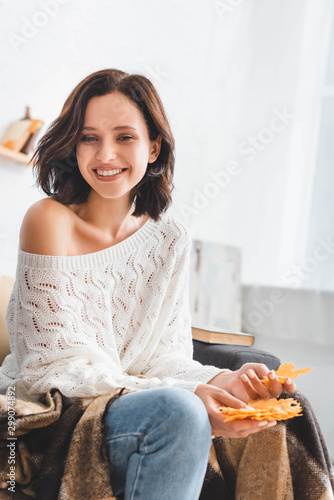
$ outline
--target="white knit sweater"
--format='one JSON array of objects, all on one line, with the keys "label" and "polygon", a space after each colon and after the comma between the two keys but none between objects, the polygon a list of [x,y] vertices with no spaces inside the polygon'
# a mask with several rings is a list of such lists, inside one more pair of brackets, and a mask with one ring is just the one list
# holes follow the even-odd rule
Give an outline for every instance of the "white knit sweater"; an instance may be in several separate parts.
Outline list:
[{"label": "white knit sweater", "polygon": [[15,385],[28,395],[41,395],[51,388],[57,388],[66,396],[86,397],[109,393],[119,386],[138,390],[166,386],[175,386],[194,391],[199,383],[205,383],[222,370],[212,366],[204,366],[192,359],[191,322],[188,297],[188,278],[191,238],[183,224],[166,213],[158,223],[150,219],[138,230],[124,241],[101,251],[79,256],[50,256],[30,254],[19,250],[16,279],[7,311],[7,321],[10,338],[11,354],[6,358],[0,371],[0,392],[4,392],[9,385]]}]

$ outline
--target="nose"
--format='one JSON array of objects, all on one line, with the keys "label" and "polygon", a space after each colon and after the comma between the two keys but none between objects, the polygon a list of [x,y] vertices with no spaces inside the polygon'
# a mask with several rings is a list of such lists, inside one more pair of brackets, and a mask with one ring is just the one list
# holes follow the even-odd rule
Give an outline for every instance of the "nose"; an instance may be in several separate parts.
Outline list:
[{"label": "nose", "polygon": [[113,142],[109,141],[101,141],[100,146],[97,151],[96,154],[96,159],[101,162],[103,163],[107,163],[111,161],[112,160],[116,159],[117,155],[116,146]]}]

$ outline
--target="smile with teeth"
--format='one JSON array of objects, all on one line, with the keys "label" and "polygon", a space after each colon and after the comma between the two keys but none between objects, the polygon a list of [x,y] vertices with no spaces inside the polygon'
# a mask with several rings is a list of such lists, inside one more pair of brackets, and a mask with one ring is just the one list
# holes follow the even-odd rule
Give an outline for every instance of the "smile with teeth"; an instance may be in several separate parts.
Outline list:
[{"label": "smile with teeth", "polygon": [[108,170],[96,169],[97,174],[103,176],[110,176],[118,174],[122,172],[126,169],[118,169]]}]

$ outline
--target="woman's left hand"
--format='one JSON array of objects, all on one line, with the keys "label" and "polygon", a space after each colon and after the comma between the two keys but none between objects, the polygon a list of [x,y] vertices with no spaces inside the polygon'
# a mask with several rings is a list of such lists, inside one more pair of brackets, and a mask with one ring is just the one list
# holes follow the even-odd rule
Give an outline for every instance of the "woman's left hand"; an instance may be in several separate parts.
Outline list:
[{"label": "woman's left hand", "polygon": [[[292,379],[286,378],[283,384],[278,381],[278,377],[274,371],[270,371],[264,364],[254,363],[246,363],[238,370],[230,372],[221,372],[207,383],[223,389],[247,404],[251,400],[262,398],[276,398],[281,394],[283,390],[287,392],[292,393],[296,391],[296,387]],[[267,375],[270,385],[268,388],[259,380]]]}]

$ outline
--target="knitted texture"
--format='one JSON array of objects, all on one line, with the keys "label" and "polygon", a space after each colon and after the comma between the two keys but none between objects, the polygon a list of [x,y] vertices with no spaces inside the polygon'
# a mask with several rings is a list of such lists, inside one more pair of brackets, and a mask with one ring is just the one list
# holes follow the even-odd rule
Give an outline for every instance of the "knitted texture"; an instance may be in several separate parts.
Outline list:
[{"label": "knitted texture", "polygon": [[53,388],[59,389],[66,397],[90,397],[109,393],[120,387],[138,390],[164,386],[178,386],[194,391],[199,383],[205,383],[222,370],[215,367],[202,365],[192,359],[191,321],[188,294],[188,280],[191,239],[185,225],[166,213],[158,222],[150,219],[132,235],[118,244],[94,253],[77,256],[50,256],[30,254],[19,250],[16,279],[6,315],[12,353],[6,358],[0,371],[0,391],[4,392],[9,385],[21,387],[31,395],[41,395]]}]

